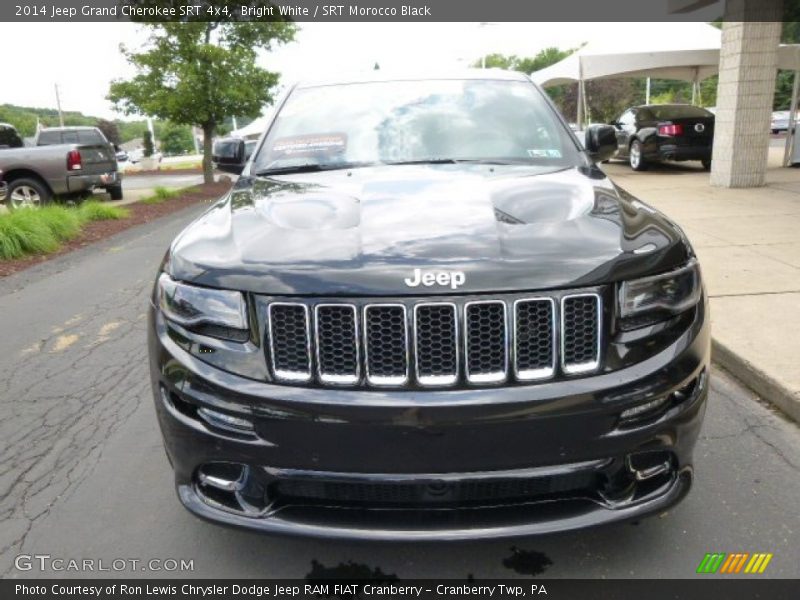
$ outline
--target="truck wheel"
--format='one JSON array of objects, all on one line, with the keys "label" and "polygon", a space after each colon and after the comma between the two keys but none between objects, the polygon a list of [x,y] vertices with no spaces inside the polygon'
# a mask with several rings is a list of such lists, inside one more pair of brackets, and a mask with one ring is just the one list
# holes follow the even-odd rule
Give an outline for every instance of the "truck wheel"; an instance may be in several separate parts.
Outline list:
[{"label": "truck wheel", "polygon": [[642,171],[647,169],[647,163],[643,155],[642,146],[641,142],[638,140],[634,140],[630,146],[629,157],[629,164],[634,171]]},{"label": "truck wheel", "polygon": [[711,160],[710,158],[708,159],[702,159],[701,162],[704,170],[709,171],[711,168]]},{"label": "truck wheel", "polygon": [[123,200],[123,193],[122,184],[117,185],[106,188],[106,191],[109,193],[111,200]]},{"label": "truck wheel", "polygon": [[13,210],[23,208],[36,208],[47,204],[52,200],[52,195],[48,188],[40,182],[34,179],[21,178],[11,181],[8,185],[7,195],[9,208]]}]

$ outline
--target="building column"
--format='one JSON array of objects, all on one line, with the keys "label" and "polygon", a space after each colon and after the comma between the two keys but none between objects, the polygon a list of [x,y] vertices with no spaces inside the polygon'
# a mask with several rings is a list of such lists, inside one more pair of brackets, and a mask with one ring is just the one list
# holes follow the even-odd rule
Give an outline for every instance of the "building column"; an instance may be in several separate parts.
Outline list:
[{"label": "building column", "polygon": [[757,187],[765,184],[769,142],[769,128],[773,103],[778,55],[777,51],[781,32],[782,0],[727,0],[722,33],[712,166],[710,181],[712,185],[727,187]]}]

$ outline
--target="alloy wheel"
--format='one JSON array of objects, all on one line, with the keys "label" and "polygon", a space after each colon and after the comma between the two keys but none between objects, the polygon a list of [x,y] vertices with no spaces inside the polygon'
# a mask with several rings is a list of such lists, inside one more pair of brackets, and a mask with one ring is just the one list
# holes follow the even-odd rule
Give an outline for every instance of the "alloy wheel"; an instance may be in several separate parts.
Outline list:
[{"label": "alloy wheel", "polygon": [[13,208],[33,208],[41,206],[41,195],[33,188],[26,185],[21,185],[12,191],[9,197],[10,202]]},{"label": "alloy wheel", "polygon": [[641,160],[641,152],[638,144],[634,143],[630,149],[630,163],[632,168],[636,169],[640,166]]}]

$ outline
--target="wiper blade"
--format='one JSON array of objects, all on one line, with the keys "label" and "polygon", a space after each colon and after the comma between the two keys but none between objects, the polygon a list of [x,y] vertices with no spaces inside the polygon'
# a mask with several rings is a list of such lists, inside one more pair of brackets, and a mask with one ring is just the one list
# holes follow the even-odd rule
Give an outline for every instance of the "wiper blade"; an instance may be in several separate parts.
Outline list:
[{"label": "wiper blade", "polygon": [[390,165],[406,165],[429,164],[476,164],[499,165],[510,165],[519,164],[528,165],[533,163],[528,160],[522,159],[469,159],[447,158],[432,158],[428,159],[407,160],[399,161],[387,161],[383,164]]},{"label": "wiper blade", "polygon": [[303,173],[336,170],[342,170],[369,166],[373,166],[378,163],[366,162],[352,162],[348,163],[339,163],[331,164],[309,163],[305,164],[270,168],[264,169],[256,172],[255,176],[265,176],[285,174]]},{"label": "wiper blade", "polygon": [[406,165],[429,164],[457,164],[457,162],[461,162],[455,159],[449,158],[432,158],[430,159],[402,160],[403,161],[385,161],[384,164],[389,165]]}]

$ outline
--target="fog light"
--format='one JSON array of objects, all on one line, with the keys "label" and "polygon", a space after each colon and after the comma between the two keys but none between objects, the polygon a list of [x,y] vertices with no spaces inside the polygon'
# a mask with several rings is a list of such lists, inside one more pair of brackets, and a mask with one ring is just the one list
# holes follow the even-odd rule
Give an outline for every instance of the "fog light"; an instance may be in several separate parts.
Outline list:
[{"label": "fog light", "polygon": [[208,424],[220,429],[236,432],[247,432],[251,433],[255,430],[253,424],[248,420],[202,407],[197,410],[198,415],[205,420]]},{"label": "fog light", "polygon": [[654,400],[629,408],[622,412],[621,417],[622,419],[626,419],[639,416],[645,413],[653,411],[662,406],[669,400],[669,396],[664,396]]}]

